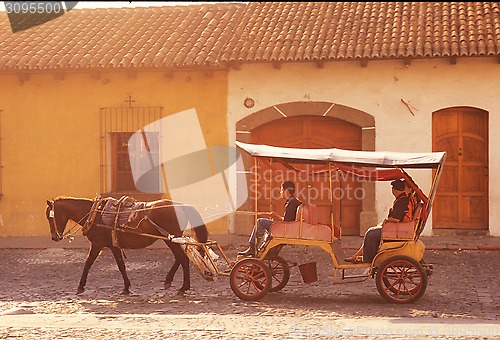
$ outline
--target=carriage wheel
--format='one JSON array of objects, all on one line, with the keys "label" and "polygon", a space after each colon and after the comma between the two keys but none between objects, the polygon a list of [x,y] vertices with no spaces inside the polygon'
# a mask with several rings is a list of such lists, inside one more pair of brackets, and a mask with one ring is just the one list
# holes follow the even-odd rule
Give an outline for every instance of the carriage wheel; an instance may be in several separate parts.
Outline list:
[{"label": "carriage wheel", "polygon": [[289,280],[290,276],[290,268],[286,260],[279,256],[275,256],[265,260],[269,267],[271,271],[272,279],[270,292],[275,292],[279,291],[285,287]]},{"label": "carriage wheel", "polygon": [[427,273],[419,262],[407,256],[395,256],[384,261],[378,269],[376,277],[376,283],[379,294],[386,300],[390,302],[401,303],[405,303],[414,302],[420,299],[423,295],[427,286]]},{"label": "carriage wheel", "polygon": [[246,258],[236,263],[232,269],[230,275],[230,286],[236,296],[243,300],[250,301],[254,301],[259,300],[270,292],[272,281],[272,275],[268,266],[262,261],[252,258]]},{"label": "carriage wheel", "polygon": [[[382,279],[384,282],[385,287],[389,287],[388,288],[391,292],[396,294],[398,291],[398,289],[396,287],[392,286],[388,278],[389,277],[383,277]],[[405,295],[414,294],[418,291],[419,287],[420,286],[415,286],[414,288],[410,290],[410,292],[402,291],[399,293]],[[423,268],[423,260],[421,260],[420,263],[421,263]],[[429,276],[427,275],[426,275],[427,277]]]}]

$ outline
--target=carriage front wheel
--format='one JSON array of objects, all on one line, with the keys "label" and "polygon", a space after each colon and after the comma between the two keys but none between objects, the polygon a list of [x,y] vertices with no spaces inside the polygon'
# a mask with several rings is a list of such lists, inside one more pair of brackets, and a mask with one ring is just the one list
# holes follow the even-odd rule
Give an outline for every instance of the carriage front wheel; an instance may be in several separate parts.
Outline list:
[{"label": "carriage front wheel", "polygon": [[377,289],[380,295],[387,301],[397,303],[408,303],[417,301],[422,297],[426,289],[428,281],[427,273],[420,263],[411,257],[405,256],[394,256],[384,261],[379,267],[377,271],[376,280]]},{"label": "carriage front wheel", "polygon": [[250,301],[254,301],[259,300],[269,293],[272,285],[272,275],[270,269],[267,264],[260,260],[252,258],[247,258],[236,263],[233,267],[230,274],[230,286],[236,296],[243,300]]}]

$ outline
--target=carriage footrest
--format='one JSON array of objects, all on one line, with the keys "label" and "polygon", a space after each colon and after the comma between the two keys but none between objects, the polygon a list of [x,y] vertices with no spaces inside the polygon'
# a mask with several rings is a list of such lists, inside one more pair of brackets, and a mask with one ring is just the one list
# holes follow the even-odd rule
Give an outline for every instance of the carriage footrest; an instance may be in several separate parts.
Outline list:
[{"label": "carriage footrest", "polygon": [[344,280],[348,280],[365,279],[369,276],[370,270],[370,268],[361,268],[359,269],[360,273],[355,273],[348,275],[345,273],[346,269],[343,269],[342,278]]},{"label": "carriage footrest", "polygon": [[350,268],[334,269],[341,271],[341,275],[342,276],[333,282],[337,284],[342,283],[352,283],[363,282],[367,280],[369,278],[370,274],[370,267],[364,267],[360,268]]},{"label": "carriage footrest", "polygon": [[340,240],[333,240],[335,241],[331,243],[331,247],[334,254],[337,259],[343,259],[346,257],[344,252],[341,246]]}]

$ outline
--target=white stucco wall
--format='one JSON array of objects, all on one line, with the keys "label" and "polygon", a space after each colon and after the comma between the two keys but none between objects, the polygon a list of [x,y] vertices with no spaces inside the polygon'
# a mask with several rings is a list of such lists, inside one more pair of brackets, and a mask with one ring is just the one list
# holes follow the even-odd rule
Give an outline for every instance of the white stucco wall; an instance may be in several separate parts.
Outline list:
[{"label": "white stucco wall", "polygon": [[[300,101],[325,101],[340,104],[366,112],[375,118],[376,150],[428,152],[432,150],[432,112],[444,108],[458,106],[468,106],[482,109],[489,112],[489,226],[490,235],[500,236],[500,209],[495,209],[500,203],[500,186],[490,185],[500,181],[499,135],[494,133],[500,125],[500,64],[496,58],[468,58],[458,60],[454,66],[449,59],[415,60],[407,67],[400,61],[370,61],[367,67],[361,67],[360,62],[326,62],[323,68],[318,68],[315,63],[298,63],[282,64],[280,69],[273,68],[271,64],[243,64],[240,70],[230,70],[228,81],[228,130],[230,146],[236,139],[236,123],[243,118],[265,108],[282,103]],[[379,218],[384,217],[393,200],[388,183],[376,183],[376,208]],[[426,192],[431,184],[431,172],[427,170],[416,170],[409,173]],[[243,104],[246,97],[255,99],[255,106],[249,110]],[[432,235],[430,218],[423,235]],[[412,109],[412,113],[401,100],[409,104]]]}]

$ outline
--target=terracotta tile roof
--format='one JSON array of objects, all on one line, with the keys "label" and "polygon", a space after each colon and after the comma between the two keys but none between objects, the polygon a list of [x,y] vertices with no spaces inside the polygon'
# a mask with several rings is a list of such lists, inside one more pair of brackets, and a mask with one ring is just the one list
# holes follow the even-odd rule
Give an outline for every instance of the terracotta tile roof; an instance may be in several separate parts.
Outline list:
[{"label": "terracotta tile roof", "polygon": [[336,60],[406,58],[481,56],[500,56],[500,2],[313,2],[305,3],[272,2],[250,3],[246,6],[245,11],[221,58],[222,61],[254,62],[259,61],[285,61]]},{"label": "terracotta tile roof", "polygon": [[[240,9],[244,4],[219,4],[112,9],[74,9],[60,17],[45,24],[33,27],[13,34],[5,13],[0,18],[0,38],[0,70],[32,70],[122,68],[171,68],[220,66],[218,60],[225,42],[237,23]],[[10,30],[8,36],[3,32]]]},{"label": "terracotta tile roof", "polygon": [[500,56],[500,2],[250,2],[246,4],[236,3],[217,3],[198,5],[141,8],[74,10],[45,24],[12,34],[6,14],[0,12],[0,71],[73,69],[78,70],[135,68],[154,69],[161,68],[166,69],[210,67],[221,68],[233,63],[254,62],[278,62],[423,58],[489,56]]}]

